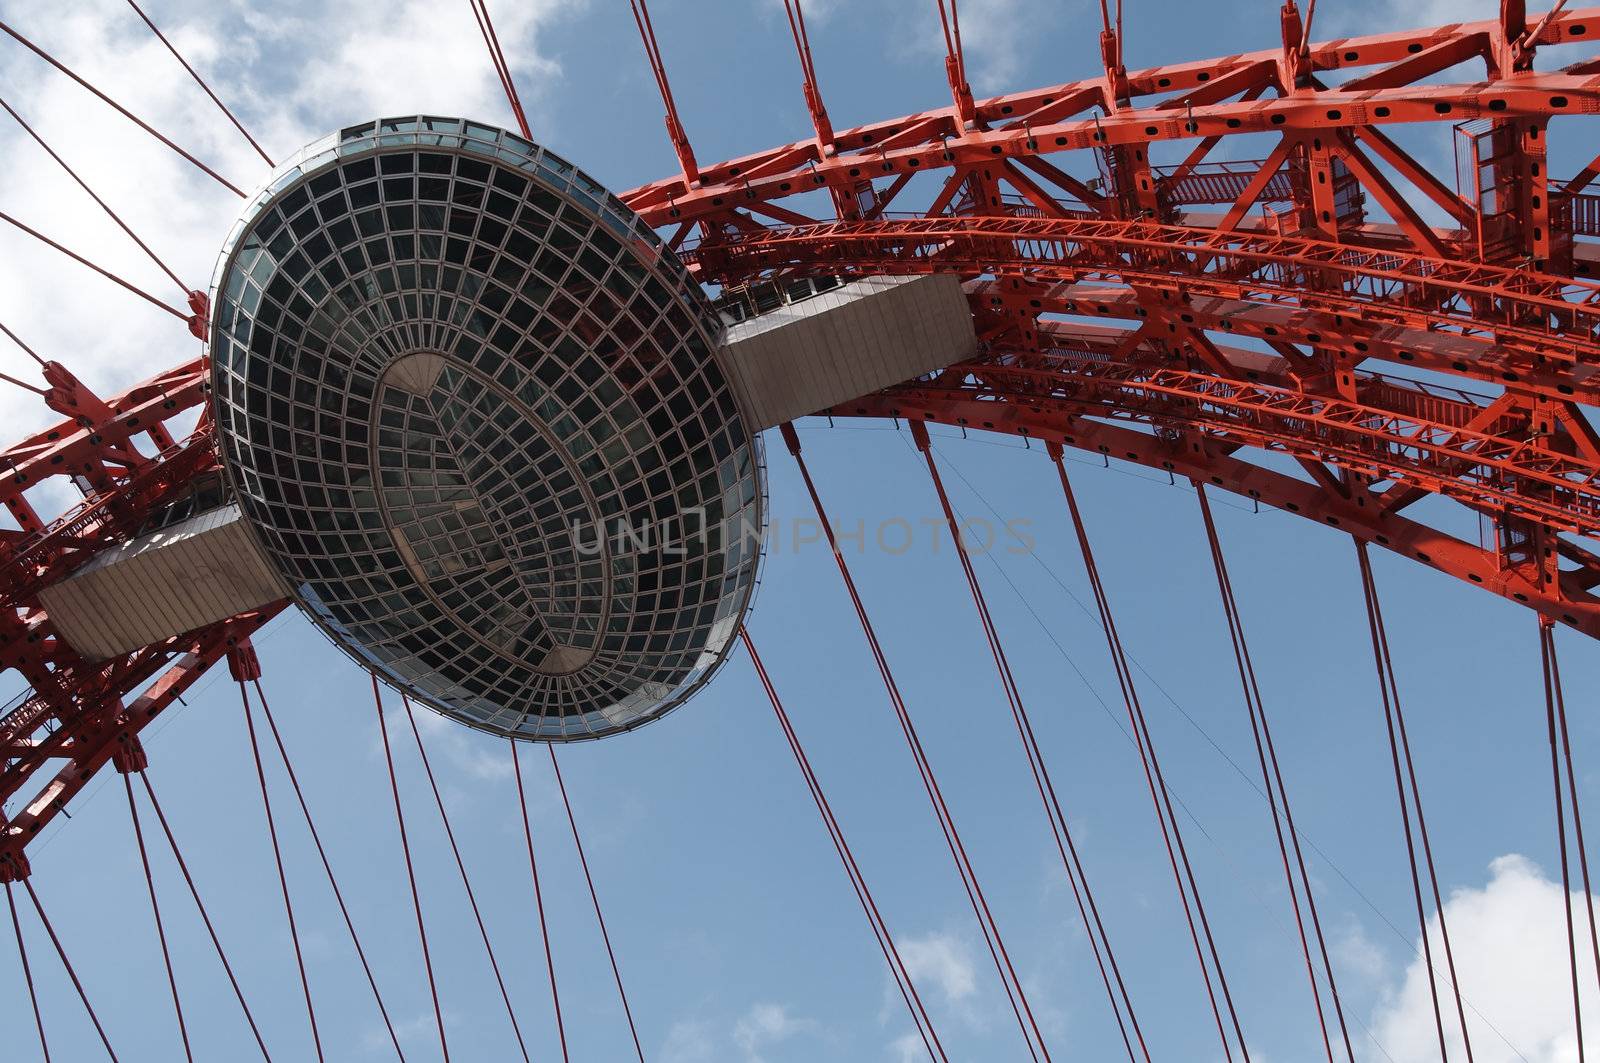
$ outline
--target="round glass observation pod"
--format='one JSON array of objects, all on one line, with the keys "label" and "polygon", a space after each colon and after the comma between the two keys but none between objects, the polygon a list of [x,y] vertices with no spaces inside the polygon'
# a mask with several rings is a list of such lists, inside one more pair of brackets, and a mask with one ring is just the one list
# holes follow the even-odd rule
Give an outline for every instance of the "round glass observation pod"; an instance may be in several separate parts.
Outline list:
[{"label": "round glass observation pod", "polygon": [[219,445],[228,477],[258,541],[308,614],[339,647],[399,689],[450,717],[497,734],[551,741],[605,736],[657,718],[693,695],[726,656],[755,584],[763,503],[759,447],[717,360],[719,327],[698,286],[646,225],[597,183],[552,153],[502,130],[456,119],[413,116],[352,127],[304,149],[251,202],[226,244],[214,283],[210,349]]}]

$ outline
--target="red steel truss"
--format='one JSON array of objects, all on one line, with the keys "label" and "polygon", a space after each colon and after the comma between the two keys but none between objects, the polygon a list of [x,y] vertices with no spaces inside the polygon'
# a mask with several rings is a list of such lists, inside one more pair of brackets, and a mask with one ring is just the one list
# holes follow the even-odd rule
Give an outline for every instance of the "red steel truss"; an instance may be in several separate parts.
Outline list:
[{"label": "red steel truss", "polygon": [[[0,532],[0,668],[18,670],[31,689],[0,715],[0,801],[22,800],[12,815],[0,819],[0,882],[26,876],[25,846],[108,761],[123,770],[137,770],[145,762],[137,734],[206,671],[274,615],[282,605],[244,615],[108,661],[88,663],[57,636],[37,596],[40,589],[64,577],[110,542],[133,533],[157,511],[195,488],[197,477],[216,468],[216,452],[203,406],[207,389],[204,366],[197,360],[144,382],[107,401],[100,400],[57,363],[47,363],[48,403],[66,419],[0,454],[0,498],[17,528]],[[82,501],[54,521],[44,522],[39,511],[64,491],[81,491]],[[199,411],[200,424],[179,432],[174,422]]]},{"label": "red steel truss", "polygon": [[[1575,56],[1559,67],[1560,47],[1600,37],[1600,7],[1535,15],[1509,0],[1497,20],[1307,44],[1300,9],[1283,5],[1281,49],[1129,72],[1121,67],[1117,28],[1106,27],[1101,76],[841,130],[817,122],[818,136],[640,187],[623,198],[663,230],[704,281],[729,286],[809,274],[955,273],[965,278],[980,342],[975,358],[939,374],[839,405],[831,414],[907,417],[1042,437],[1228,488],[1352,533],[1518,601],[1599,637],[1600,443],[1591,414],[1600,399],[1600,242],[1600,197],[1589,191],[1600,157],[1566,181],[1551,178],[1547,163],[1552,118],[1600,114],[1600,60]],[[1457,153],[1454,183],[1411,152],[1425,143]],[[1210,161],[1228,138],[1246,137],[1258,162]],[[837,217],[808,215],[819,189],[829,191]],[[818,92],[807,66],[807,101]]]},{"label": "red steel truss", "polygon": [[[1281,7],[1282,48],[1128,72],[1117,25],[1102,34],[1103,71],[1085,80],[976,101],[967,82],[958,29],[947,34],[950,105],[837,132],[826,112],[802,18],[791,23],[815,137],[708,166],[697,163],[651,30],[646,35],[681,172],[624,196],[710,284],[732,285],[793,275],[950,272],[965,278],[980,346],[969,363],[844,404],[830,413],[914,418],[1034,436],[1205,481],[1346,531],[1528,605],[1549,617],[1600,637],[1600,441],[1590,417],[1600,398],[1600,241],[1600,194],[1590,192],[1600,156],[1564,181],[1549,176],[1547,140],[1554,118],[1600,114],[1600,59],[1535,64],[1600,36],[1600,7],[1530,15],[1519,0],[1503,0],[1498,20],[1313,43],[1295,3]],[[0,718],[0,800],[22,800],[0,825],[0,880],[26,875],[25,845],[102,765],[139,765],[138,730],[282,606],[243,616],[112,661],[89,664],[54,634],[37,592],[202,483],[216,470],[202,361],[193,361],[104,402],[51,362],[48,401],[64,420],[5,452],[0,494],[14,527],[0,529],[0,668],[17,670],[32,689]],[[1458,155],[1454,183],[1412,154],[1426,137]],[[1246,134],[1257,138],[1227,155],[1260,155],[1258,162],[1213,161],[1220,145]],[[83,501],[55,520],[50,502],[73,488]],[[1484,521],[1492,536],[1461,533]]]}]

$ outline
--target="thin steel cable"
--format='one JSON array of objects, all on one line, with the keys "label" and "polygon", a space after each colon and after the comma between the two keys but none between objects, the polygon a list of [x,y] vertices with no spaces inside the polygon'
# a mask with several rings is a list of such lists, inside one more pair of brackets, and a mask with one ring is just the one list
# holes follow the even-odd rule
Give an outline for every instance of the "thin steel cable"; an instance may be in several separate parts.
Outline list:
[{"label": "thin steel cable", "polygon": [[263,766],[246,683],[241,679],[238,683],[255,767],[289,930],[316,1055],[319,1061],[324,1058],[314,1004],[304,960],[294,911]]},{"label": "thin steel cable", "polygon": [[873,930],[875,938],[931,1060],[948,1060],[925,1006],[843,833],[788,715],[747,630],[741,625],[740,636],[805,780],[853,888]]},{"label": "thin steel cable", "polygon": [[160,948],[172,998],[178,1027],[186,1059],[193,1063],[193,1055],[172,960],[159,904],[146,844],[130,777],[126,771],[122,773],[130,816],[145,877]]},{"label": "thin steel cable", "polygon": [[269,704],[258,679],[253,681],[265,718],[329,883],[394,1048],[401,1063],[406,1059],[368,960],[306,801]]},{"label": "thin steel cable", "polygon": [[91,1020],[97,1034],[110,1059],[115,1063],[118,1058],[76,972],[45,911],[40,900],[29,879],[23,878],[22,883],[49,938]]},{"label": "thin steel cable", "polygon": [[474,918],[520,1051],[526,1063],[531,1063],[517,1019],[472,886],[426,752],[408,696],[402,692],[401,699],[438,812]]},{"label": "thin steel cable", "polygon": [[409,844],[378,681],[375,673],[371,678],[375,703],[402,848],[421,946],[424,965],[438,1031],[443,1060],[448,1063],[450,1058],[447,1039],[437,987]]},{"label": "thin steel cable", "polygon": [[50,391],[30,384],[8,374],[0,373],[0,380],[41,396],[48,396]]},{"label": "thin steel cable", "polygon": [[1375,661],[1385,713],[1393,768],[1411,867],[1414,894],[1435,1011],[1436,1024],[1442,1057],[1449,1059],[1443,1025],[1442,1010],[1439,1006],[1426,917],[1412,828],[1412,815],[1407,809],[1406,784],[1409,780],[1410,799],[1415,811],[1416,833],[1420,839],[1446,958],[1449,987],[1453,995],[1467,1059],[1471,1063],[1473,1056],[1445,913],[1422,808],[1419,789],[1407,733],[1380,603],[1366,543],[1352,537],[1355,542]]},{"label": "thin steel cable", "polygon": [[219,183],[240,197],[245,199],[245,193],[193,155],[162,134],[120,104],[5,23],[0,21],[0,29],[65,75],[103,101],[140,128]]},{"label": "thin steel cable", "polygon": [[42,367],[48,364],[46,360],[39,355],[13,331],[3,323],[0,323],[0,333],[3,333]]},{"label": "thin steel cable", "polygon": [[258,1025],[250,1009],[188,867],[146,772],[140,770],[139,777],[177,864],[183,876],[215,950],[250,1029],[266,1063],[271,1063],[271,1058]]},{"label": "thin steel cable", "polygon": [[266,163],[270,168],[276,165],[259,144],[195,69],[188,62],[134,0],[127,1],[140,18],[190,75]]},{"label": "thin steel cable", "polygon": [[1561,774],[1561,761],[1550,660],[1551,649],[1547,627],[1541,622],[1540,632],[1543,684],[1546,706],[1547,728],[1555,803],[1559,856],[1562,885],[1562,900],[1569,966],[1573,1013],[1579,1063],[1586,1061],[1576,937],[1571,901],[1571,876],[1565,812],[1565,799]]},{"label": "thin steel cable", "polygon": [[[1222,1016],[1224,1005],[1242,1056],[1248,1062],[1249,1052],[1182,834],[1149,729],[1120,638],[1077,501],[1059,447],[1049,447],[1049,456],[1056,467],[1120,688],[1142,766],[1213,1013],[1225,1058],[1230,1060],[1234,1057]],[[1206,953],[1216,971],[1216,984],[1222,991],[1222,1006],[1218,1002]]]},{"label": "thin steel cable", "polygon": [[520,766],[520,753],[515,739],[508,739],[513,755],[514,777],[520,805],[529,860],[541,940],[545,956],[554,1012],[563,1061],[569,1060],[569,1054],[553,958],[553,954],[542,896],[542,892],[532,836],[530,820]]},{"label": "thin steel cable", "polygon": [[1129,1059],[1135,1060],[1134,1039],[1147,1062],[1151,1059],[1129,992],[1094,898],[1094,894],[1036,738],[1031,721],[988,606],[986,598],[965,546],[961,528],[943,483],[925,429],[914,432],[941,505],[952,541],[993,659],[1047,819],[1092,949],[1093,955]]},{"label": "thin steel cable", "polygon": [[1585,839],[1575,781],[1575,775],[1563,688],[1556,649],[1554,623],[1546,618],[1540,617],[1549,641],[1549,662],[1555,701],[1556,717],[1562,743],[1570,808],[1573,821],[1573,830],[1579,857],[1578,862],[1584,889],[1591,945],[1597,980],[1600,981],[1600,931],[1597,931],[1596,918]]},{"label": "thin steel cable", "polygon": [[1041,1051],[1047,1061],[1050,1055],[987,901],[926,754],[851,575],[791,425],[783,425],[784,438],[800,472],[883,683],[956,868],[1031,1058],[1037,1060]]},{"label": "thin steel cable", "polygon": [[51,1057],[40,1008],[35,984],[15,901],[12,882],[8,880],[5,884],[6,896],[17,943],[19,955],[43,1057],[45,1063],[51,1063]]},{"label": "thin steel cable", "polygon": [[8,223],[70,258],[98,273],[148,302],[185,322],[189,321],[189,315],[118,276],[6,213],[0,211],[0,220]]},{"label": "thin steel cable", "polygon": [[139,248],[187,295],[191,291],[161,257],[154,252],[123,220],[5,99],[0,98],[0,105],[29,135]]},{"label": "thin steel cable", "polygon": [[[988,559],[1054,647],[1130,745],[1136,741],[1124,722],[1118,720],[1058,637],[1052,624],[1047,623],[1005,568],[991,555]],[[1403,931],[1310,835],[1296,834],[1296,845],[1303,841],[1387,929],[1420,959],[1426,955],[1413,938]],[[1130,654],[1129,661],[1244,783],[1265,798],[1265,792],[1150,670]],[[1071,587],[1031,546],[1023,549],[1045,574],[1087,617],[1094,615]],[[1522,1063],[1531,1063],[1527,1056],[1465,995],[1467,1007]],[[950,467],[979,502],[999,520],[999,511],[970,478],[952,463]],[[1180,808],[1224,857],[1228,855],[1181,796],[1174,797]],[[1376,1050],[1389,1059],[1388,1052],[1354,1010],[1349,1017],[1361,1026]],[[872,431],[895,432],[905,438],[904,430],[896,428],[836,428],[826,431]],[[1112,466],[1109,471],[1166,486],[1168,481],[1139,476]],[[1067,457],[1063,460],[1099,468],[1101,464]],[[1217,504],[1249,512],[1248,508],[1217,500]],[[1000,447],[974,437],[966,442]],[[908,450],[915,453],[909,439],[905,439]],[[1007,445],[1006,449],[1026,449]]]},{"label": "thin steel cable", "polygon": [[548,744],[547,748],[579,859],[620,999],[638,1059],[644,1063],[645,1057],[623,983],[619,965],[614,951],[570,801],[559,766],[554,744]]},{"label": "thin steel cable", "polygon": [[532,135],[506,56],[502,48],[485,0],[469,0],[481,33],[522,135],[531,141]]},{"label": "thin steel cable", "polygon": [[[1333,1049],[1300,899],[1303,892],[1347,1057],[1354,1063],[1353,1050],[1312,887],[1303,858],[1287,792],[1238,607],[1205,485],[1198,480],[1194,483],[1249,717],[1268,803],[1327,1058],[1332,1063]],[[1292,843],[1299,872],[1298,884],[1290,861],[1289,848]]]}]

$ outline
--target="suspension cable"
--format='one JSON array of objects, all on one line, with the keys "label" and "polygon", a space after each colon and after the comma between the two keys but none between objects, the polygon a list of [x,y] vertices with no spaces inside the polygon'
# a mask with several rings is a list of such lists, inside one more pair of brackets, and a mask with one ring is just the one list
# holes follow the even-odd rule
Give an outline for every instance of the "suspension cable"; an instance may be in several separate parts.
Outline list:
[{"label": "suspension cable", "polygon": [[445,1028],[420,900],[407,834],[381,696],[375,673],[371,678],[375,704],[384,750],[399,833],[421,945],[423,960],[439,1035],[441,1050],[444,1063],[449,1063],[450,1058]]},{"label": "suspension cable", "polygon": [[964,542],[964,537],[938,469],[924,422],[911,421],[912,437],[924,458],[943,511],[948,528],[993,659],[1047,819],[1129,1059],[1135,1060],[1133,1040],[1137,1039],[1141,1055],[1149,1062],[1150,1054],[1084,868],[1032,726],[1031,721]]},{"label": "suspension cable", "polygon": [[35,984],[15,900],[12,881],[6,880],[5,887],[7,900],[18,948],[19,956],[29,996],[44,1063],[51,1063],[51,1057],[43,1023]]},{"label": "suspension cable", "polygon": [[696,160],[678,113],[649,12],[647,0],[628,0],[665,108],[665,120],[669,135],[682,167],[686,183],[698,181],[699,172]]},{"label": "suspension cable", "polygon": [[1032,1059],[1051,1057],[988,903],[937,780],[849,570],[801,451],[799,439],[791,424],[785,423],[780,430],[801,474],[868,645],[950,853]]},{"label": "suspension cable", "polygon": [[[1225,1008],[1241,1054],[1248,1063],[1249,1052],[1204,905],[1153,740],[1109,604],[1071,483],[1065,469],[1061,445],[1049,442],[1047,452],[1056,467],[1116,674],[1173,875],[1226,1059],[1234,1058],[1221,1011]],[[1213,985],[1211,966],[1215,968],[1217,986]],[[1222,994],[1222,1007],[1216,998],[1218,986]]]},{"label": "suspension cable", "polygon": [[84,257],[6,213],[0,211],[0,220],[10,224],[61,253],[107,278],[150,303],[185,322],[189,322],[190,316]]},{"label": "suspension cable", "polygon": [[825,150],[834,141],[834,132],[822,98],[806,25],[801,0],[784,0],[784,6],[801,67],[803,79],[803,93],[819,142]]},{"label": "suspension cable", "polygon": [[605,921],[572,807],[559,766],[554,744],[550,742],[547,746],[553,771],[562,799],[577,853],[584,876],[625,1016],[639,1061],[644,1063],[644,1054],[620,973],[620,969]]},{"label": "suspension cable", "polygon": [[[1557,821],[1569,963],[1571,970],[1574,1015],[1580,1062],[1585,1059],[1576,927],[1572,912],[1570,861],[1564,808],[1569,801],[1588,918],[1590,942],[1595,962],[1597,978],[1600,978],[1600,938],[1597,934],[1589,871],[1576,789],[1563,693],[1555,645],[1553,621],[1541,616],[1539,622],[1541,657]],[[1566,786],[1563,794],[1562,771],[1563,759],[1565,763]]]},{"label": "suspension cable", "polygon": [[316,1054],[319,1061],[324,1058],[311,990],[301,947],[296,920],[266,781],[246,683],[243,678],[238,683],[255,767],[283,901]]},{"label": "suspension cable", "polygon": [[185,150],[86,80],[5,23],[0,21],[0,29],[85,89],[97,97],[140,128],[219,183],[243,199],[245,193],[189,152]]},{"label": "suspension cable", "polygon": [[[1376,668],[1384,711],[1394,779],[1397,789],[1410,866],[1414,898],[1428,971],[1437,1034],[1443,1060],[1449,1058],[1442,1010],[1439,999],[1415,844],[1419,837],[1446,957],[1449,983],[1454,999],[1465,1052],[1470,1063],[1473,1057],[1460,986],[1428,834],[1385,627],[1366,542],[1354,537]],[[1413,808],[1416,826],[1413,832]]]},{"label": "suspension cable", "polygon": [[271,1063],[271,1058],[258,1025],[250,1009],[203,901],[146,772],[141,770],[138,774],[170,849],[183,876],[215,950],[250,1029],[266,1063]]},{"label": "suspension cable", "polygon": [[40,388],[35,385],[30,384],[6,373],[0,373],[0,380],[20,388],[34,393],[38,395],[47,397],[50,394],[48,389]]},{"label": "suspension cable", "polygon": [[48,362],[43,358],[29,345],[25,342],[13,331],[2,322],[0,322],[0,332],[9,338],[41,367],[47,366]]},{"label": "suspension cable", "polygon": [[175,273],[78,174],[4,98],[0,98],[0,105],[29,135],[107,215],[186,295],[192,290]]},{"label": "suspension cable", "polygon": [[1600,980],[1600,931],[1597,926],[1584,833],[1578,796],[1575,786],[1575,776],[1563,689],[1556,650],[1554,622],[1541,617],[1548,634],[1549,660],[1553,692],[1555,696],[1556,716],[1562,742],[1569,799],[1574,827],[1574,834],[1579,856],[1579,865],[1585,894],[1591,943],[1597,980]]},{"label": "suspension cable", "polygon": [[877,942],[931,1060],[948,1060],[921,997],[871,893],[783,705],[746,628],[740,627],[740,636],[797,762],[861,906],[867,916]]},{"label": "suspension cable", "polygon": [[375,978],[322,842],[270,706],[257,678],[253,683],[267,723],[325,873],[386,1028],[399,1059],[404,1063],[405,1057],[386,1006],[376,983]]},{"label": "suspension cable", "polygon": [[523,137],[532,140],[532,134],[504,52],[501,47],[485,0],[469,0],[477,23],[501,84]]},{"label": "suspension cable", "polygon": [[86,1011],[102,1044],[113,1063],[117,1063],[118,1058],[76,972],[43,907],[42,903],[29,878],[22,878],[22,883],[44,928]]},{"label": "suspension cable", "polygon": [[174,1006],[177,1023],[186,1059],[193,1063],[193,1056],[174,969],[165,931],[149,858],[131,780],[127,771],[122,774],[132,824],[146,881],[159,943]]},{"label": "suspension cable", "polygon": [[542,897],[542,893],[531,830],[531,825],[520,767],[520,753],[515,739],[508,739],[513,755],[514,779],[521,809],[541,939],[545,956],[554,1012],[563,1061],[569,1060],[568,1048],[553,959],[553,954]]},{"label": "suspension cable", "polygon": [[502,975],[448,816],[426,752],[409,698],[403,691],[401,699],[443,827],[493,973],[517,1042],[525,1063],[531,1063],[514,1009]]},{"label": "suspension cable", "polygon": [[188,62],[141,8],[135,0],[128,0],[130,5],[140,18],[190,75],[193,79],[229,120],[270,168],[276,165],[234,114],[223,102],[200,75]]},{"label": "suspension cable", "polygon": [[[1196,479],[1195,486],[1249,718],[1266,795],[1327,1058],[1332,1063],[1333,1047],[1300,899],[1303,892],[1347,1057],[1356,1063],[1310,879],[1308,875],[1283,776],[1226,563],[1204,483]],[[1294,866],[1290,863],[1290,844],[1294,851]],[[1298,882],[1293,867],[1298,867]]]}]

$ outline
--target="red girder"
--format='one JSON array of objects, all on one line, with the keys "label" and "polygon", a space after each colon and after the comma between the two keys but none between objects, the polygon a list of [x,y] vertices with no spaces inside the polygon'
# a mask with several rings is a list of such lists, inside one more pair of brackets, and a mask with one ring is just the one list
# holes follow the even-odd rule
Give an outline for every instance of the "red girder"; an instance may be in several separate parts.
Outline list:
[{"label": "red girder", "polygon": [[[71,689],[77,710],[52,729],[43,724],[60,710],[38,693],[0,720],[0,800],[10,799],[52,760],[66,761],[9,820],[0,821],[0,881],[23,877],[29,871],[23,849],[106,764],[114,759],[131,769],[142,767],[144,755],[137,734],[235,646],[245,641],[286,604],[281,602],[142,650],[98,668]],[[123,698],[149,680],[149,684],[126,705]]]},{"label": "red girder", "polygon": [[[748,205],[826,187],[850,187],[865,179],[946,168],[975,167],[1069,151],[1264,132],[1303,133],[1409,123],[1587,114],[1600,110],[1600,79],[1588,72],[1496,74],[1492,46],[1501,34],[1497,22],[1480,22],[1323,42],[1310,47],[1310,72],[1376,67],[1394,68],[1371,76],[1369,88],[1283,86],[1279,50],[1146,69],[1127,75],[1131,98],[1161,97],[1149,106],[1121,106],[1107,97],[1105,80],[1096,78],[1006,95],[978,103],[971,129],[964,127],[953,106],[870,124],[835,135],[835,154],[826,154],[816,142],[797,142],[700,169],[693,185],[679,175],[625,193],[624,200],[656,226],[701,219]],[[1444,47],[1458,41],[1485,44],[1488,79],[1466,84],[1415,84],[1432,71],[1415,59],[1419,50]],[[1600,7],[1561,12],[1542,29],[1537,44],[1548,46],[1600,37]],[[1230,91],[1241,94],[1257,84],[1275,84],[1281,96],[1230,101],[1217,95]],[[1192,106],[1179,94],[1193,94]]]},{"label": "red girder", "polygon": [[962,390],[903,385],[826,410],[832,416],[915,418],[1042,439],[1128,461],[1211,484],[1341,530],[1533,608],[1592,637],[1600,638],[1600,598],[1590,593],[1583,573],[1561,573],[1559,592],[1529,577],[1524,571],[1506,566],[1498,554],[1419,522],[1379,508],[1361,496],[1345,497],[1340,492],[1237,458],[1227,442],[1191,432],[1175,438],[1097,421],[1066,404],[1048,400],[1032,401],[1011,396],[985,397]]},{"label": "red girder", "polygon": [[1082,218],[944,217],[922,219],[818,224],[729,234],[684,253],[707,276],[724,282],[746,280],[774,270],[849,274],[950,272],[973,275],[1018,274],[1043,283],[1111,278],[1144,290],[1177,289],[1188,295],[1290,305],[1418,329],[1472,337],[1491,334],[1501,349],[1524,365],[1553,361],[1583,380],[1600,364],[1600,283],[1509,268],[1267,233]]},{"label": "red girder", "polygon": [[[1122,364],[1053,350],[1043,355],[1030,355],[1018,366],[1005,356],[968,363],[939,376],[940,393],[953,394],[949,381],[958,371],[968,376],[959,390],[964,400],[1039,403],[1110,417],[1128,417],[1169,429],[1197,429],[1246,446],[1281,451],[1344,468],[1368,478],[1404,483],[1462,501],[1476,509],[1517,517],[1580,535],[1600,537],[1600,462],[1562,454],[1543,447],[1537,439],[1515,440],[1463,427],[1464,415],[1442,422],[1350,401],[1158,365]],[[1443,407],[1452,400],[1429,395],[1430,404]],[[1051,334],[1058,342],[1071,343],[1071,334]],[[927,386],[906,385],[921,394],[930,394]]]}]

